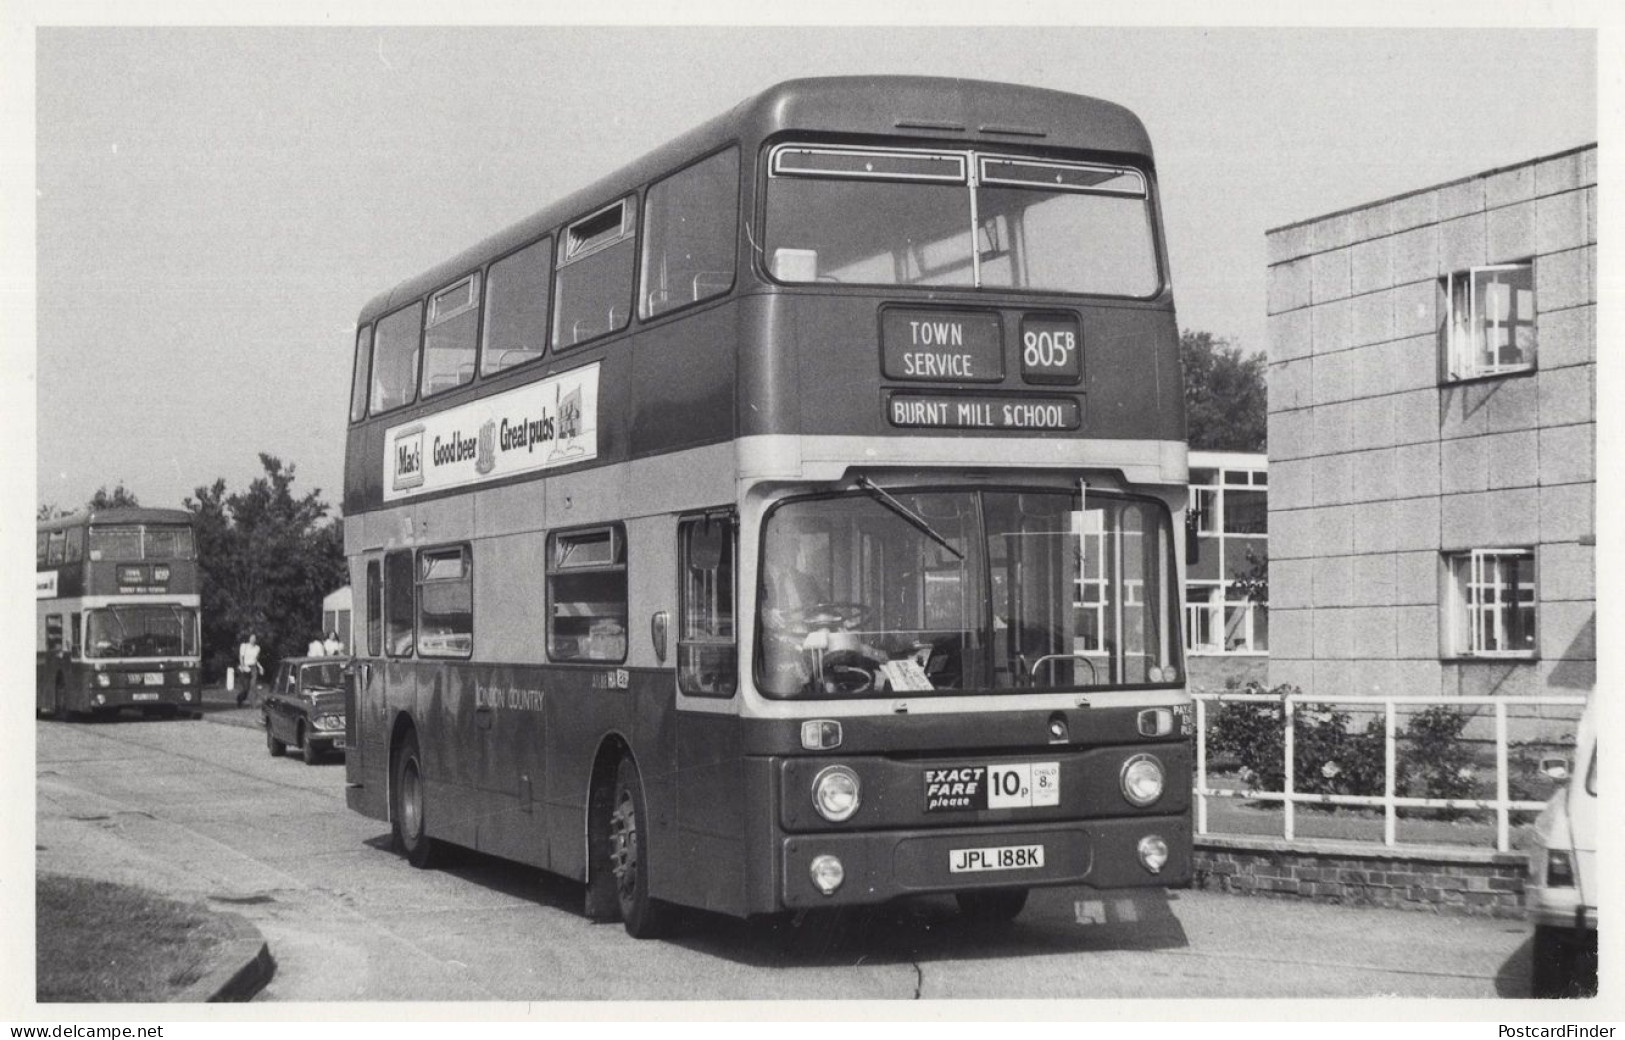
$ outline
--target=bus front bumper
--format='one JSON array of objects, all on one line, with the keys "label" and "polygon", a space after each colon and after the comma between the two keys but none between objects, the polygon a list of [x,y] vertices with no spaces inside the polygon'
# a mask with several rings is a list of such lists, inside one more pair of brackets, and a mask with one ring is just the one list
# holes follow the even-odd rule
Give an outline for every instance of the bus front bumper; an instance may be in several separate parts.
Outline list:
[{"label": "bus front bumper", "polygon": [[[1178,887],[1188,883],[1191,873],[1191,836],[1188,816],[1178,815],[1060,822],[1040,825],[828,833],[786,836],[782,843],[782,902],[787,909],[876,904],[903,896],[997,888],[1021,888],[1081,885],[1102,889],[1141,887]],[[1166,860],[1155,873],[1141,861],[1140,846],[1145,838],[1157,837],[1166,848]],[[816,878],[829,882],[832,867],[824,856],[839,862],[840,884],[827,894]]]}]

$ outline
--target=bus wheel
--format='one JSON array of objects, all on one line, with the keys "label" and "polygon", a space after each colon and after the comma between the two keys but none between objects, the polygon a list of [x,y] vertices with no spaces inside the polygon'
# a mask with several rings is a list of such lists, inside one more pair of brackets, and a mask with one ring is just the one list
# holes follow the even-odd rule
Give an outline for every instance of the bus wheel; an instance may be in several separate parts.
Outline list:
[{"label": "bus wheel", "polygon": [[303,726],[301,726],[298,735],[300,745],[304,762],[308,765],[316,765],[320,758],[320,753],[308,738],[308,734]]},{"label": "bus wheel", "polygon": [[425,815],[425,792],[418,741],[414,734],[408,733],[395,758],[391,789],[392,809],[392,836],[395,849],[406,857],[410,864],[421,869],[433,866],[437,843],[426,834]]},{"label": "bus wheel", "polygon": [[609,858],[622,920],[627,933],[635,938],[650,938],[657,935],[666,921],[668,908],[648,895],[648,815],[637,768],[631,758],[623,758],[618,766],[609,824]]},{"label": "bus wheel", "polygon": [[955,893],[961,914],[973,923],[982,924],[1002,924],[1014,919],[1022,912],[1028,897],[1028,890],[1020,888],[1008,889],[976,890]]},{"label": "bus wheel", "polygon": [[275,738],[267,720],[266,729],[266,737],[268,750],[271,757],[282,757],[286,752],[286,743]]}]

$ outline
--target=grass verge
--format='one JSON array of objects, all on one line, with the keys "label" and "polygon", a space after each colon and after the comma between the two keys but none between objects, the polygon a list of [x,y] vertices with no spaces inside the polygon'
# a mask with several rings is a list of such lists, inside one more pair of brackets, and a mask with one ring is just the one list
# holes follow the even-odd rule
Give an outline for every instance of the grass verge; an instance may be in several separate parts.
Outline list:
[{"label": "grass verge", "polygon": [[160,1002],[174,999],[212,968],[215,953],[232,935],[207,906],[168,899],[134,887],[64,875],[40,873],[36,883],[37,920],[36,999],[40,1002]]}]

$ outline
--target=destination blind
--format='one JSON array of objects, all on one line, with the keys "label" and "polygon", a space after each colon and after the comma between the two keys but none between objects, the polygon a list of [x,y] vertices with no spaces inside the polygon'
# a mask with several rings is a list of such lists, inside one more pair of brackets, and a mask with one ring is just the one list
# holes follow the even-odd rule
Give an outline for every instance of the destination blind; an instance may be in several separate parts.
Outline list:
[{"label": "destination blind", "polygon": [[947,382],[1000,382],[1004,377],[1003,336],[998,314],[986,312],[917,309],[889,307],[882,312],[883,373],[890,379]]},{"label": "destination blind", "polygon": [[898,391],[891,394],[887,403],[888,418],[892,426],[914,428],[1013,430],[1075,430],[1081,427],[1081,403],[1075,398],[1004,395],[939,395]]}]

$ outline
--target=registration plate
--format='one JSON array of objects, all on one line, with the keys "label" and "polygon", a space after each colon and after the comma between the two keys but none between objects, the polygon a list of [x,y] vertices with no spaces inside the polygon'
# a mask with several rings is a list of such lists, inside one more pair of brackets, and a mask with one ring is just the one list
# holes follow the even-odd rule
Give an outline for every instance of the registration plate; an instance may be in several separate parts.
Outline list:
[{"label": "registration plate", "polygon": [[159,694],[155,693],[143,693],[134,693],[131,699],[135,701],[154,701],[159,699]]},{"label": "registration plate", "polygon": [[1059,762],[1038,762],[936,767],[924,769],[926,812],[965,810],[1009,809],[1058,806],[1060,802]]},{"label": "registration plate", "polygon": [[147,685],[163,685],[164,681],[164,674],[160,672],[158,673],[144,673],[141,680]]},{"label": "registration plate", "polygon": [[949,854],[949,869],[951,873],[961,873],[1004,870],[1035,869],[1044,867],[1044,845],[989,847],[951,850]]}]

